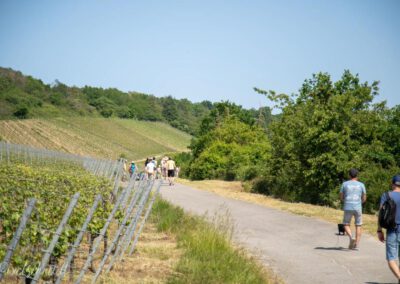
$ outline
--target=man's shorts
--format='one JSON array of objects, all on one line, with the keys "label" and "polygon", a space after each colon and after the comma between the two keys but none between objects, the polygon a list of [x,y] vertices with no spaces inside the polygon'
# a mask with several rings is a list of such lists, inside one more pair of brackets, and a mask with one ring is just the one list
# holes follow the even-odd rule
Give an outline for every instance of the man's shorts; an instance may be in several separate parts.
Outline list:
[{"label": "man's shorts", "polygon": [[386,243],[386,258],[388,261],[395,260],[399,259],[399,254],[400,236],[400,232],[397,232],[393,230],[391,231],[387,230]]},{"label": "man's shorts", "polygon": [[175,171],[173,170],[168,170],[168,177],[174,177],[175,175]]},{"label": "man's shorts", "polygon": [[344,210],[343,224],[346,225],[350,225],[352,217],[354,216],[355,220],[355,225],[357,226],[361,226],[362,224],[362,212],[357,210]]}]

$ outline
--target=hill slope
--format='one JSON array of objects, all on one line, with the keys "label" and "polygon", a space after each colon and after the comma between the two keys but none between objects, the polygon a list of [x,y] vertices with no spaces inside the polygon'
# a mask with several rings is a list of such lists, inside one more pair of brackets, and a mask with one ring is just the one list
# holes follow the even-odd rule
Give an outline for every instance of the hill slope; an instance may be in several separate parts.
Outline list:
[{"label": "hill slope", "polygon": [[31,118],[43,118],[75,115],[83,117],[113,117],[151,121],[161,121],[169,124],[174,127],[191,134],[195,133],[201,121],[214,106],[210,101],[204,101],[200,103],[193,103],[186,99],[175,99],[170,96],[161,98],[146,94],[135,92],[123,92],[115,88],[101,88],[86,86],[82,87],[68,86],[56,80],[53,84],[45,84],[41,80],[25,75],[18,71],[0,67],[0,119]]},{"label": "hill slope", "polygon": [[62,151],[77,154],[105,158],[116,159],[123,153],[127,158],[136,160],[151,156],[169,152],[183,151],[187,149],[191,136],[164,123],[158,122],[151,122],[110,118],[91,118],[87,117],[69,118],[38,119],[12,120],[6,120],[0,121],[0,139],[9,142]]}]

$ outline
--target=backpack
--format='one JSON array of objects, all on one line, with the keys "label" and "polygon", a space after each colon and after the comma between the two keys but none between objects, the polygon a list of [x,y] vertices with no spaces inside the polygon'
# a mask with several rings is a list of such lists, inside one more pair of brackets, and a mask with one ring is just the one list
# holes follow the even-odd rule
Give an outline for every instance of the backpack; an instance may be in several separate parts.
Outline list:
[{"label": "backpack", "polygon": [[396,219],[396,204],[392,198],[390,197],[389,192],[385,192],[386,198],[386,200],[382,205],[381,209],[379,211],[379,225],[383,228],[390,229],[394,229],[397,227],[395,217]]}]

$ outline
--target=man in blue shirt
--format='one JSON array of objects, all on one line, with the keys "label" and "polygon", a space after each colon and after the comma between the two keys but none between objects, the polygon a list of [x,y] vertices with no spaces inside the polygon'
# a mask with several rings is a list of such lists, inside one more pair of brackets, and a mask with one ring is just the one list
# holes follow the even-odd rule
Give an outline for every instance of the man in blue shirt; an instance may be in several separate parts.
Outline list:
[{"label": "man in blue shirt", "polygon": [[[366,200],[366,192],[365,185],[358,181],[358,170],[352,168],[349,172],[350,180],[343,183],[340,189],[340,198],[344,203],[343,207],[344,213],[343,221],[344,229],[346,233],[349,237],[349,249],[354,249],[358,248],[361,236],[362,218],[362,205]],[[351,220],[354,215],[355,220],[356,232],[356,239],[353,238],[350,226]]]},{"label": "man in blue shirt", "polygon": [[[392,179],[392,190],[389,194],[390,198],[393,199],[396,204],[396,215],[395,220],[397,225],[396,229],[388,229],[386,232],[386,256],[388,263],[389,267],[400,283],[400,270],[396,262],[397,259],[399,259],[400,232],[400,175],[395,175]],[[381,227],[378,221],[378,227],[377,231],[378,237],[381,242],[385,242],[385,237]],[[383,205],[387,198],[385,192],[381,197],[380,205]]]}]

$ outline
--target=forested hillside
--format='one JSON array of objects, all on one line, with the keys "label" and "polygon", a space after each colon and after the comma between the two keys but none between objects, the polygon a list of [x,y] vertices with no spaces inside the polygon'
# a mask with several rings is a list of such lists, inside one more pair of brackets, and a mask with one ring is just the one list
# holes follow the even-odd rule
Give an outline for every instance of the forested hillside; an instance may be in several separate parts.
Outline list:
[{"label": "forested hillside", "polygon": [[[136,92],[123,92],[114,88],[101,88],[86,86],[82,88],[68,86],[56,80],[52,85],[46,84],[39,79],[24,75],[20,72],[0,67],[0,119],[7,119],[46,118],[66,116],[113,117],[150,121],[161,121],[190,134],[195,134],[203,118],[215,107],[215,103],[208,101],[193,103],[186,99],[176,99],[170,96],[160,98],[155,96]],[[265,113],[264,118],[268,123],[271,115],[269,108],[258,110],[252,109],[247,111],[255,118],[259,118],[261,112]]]}]

